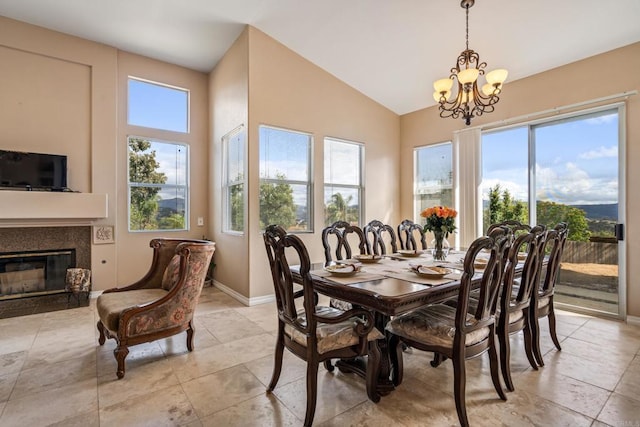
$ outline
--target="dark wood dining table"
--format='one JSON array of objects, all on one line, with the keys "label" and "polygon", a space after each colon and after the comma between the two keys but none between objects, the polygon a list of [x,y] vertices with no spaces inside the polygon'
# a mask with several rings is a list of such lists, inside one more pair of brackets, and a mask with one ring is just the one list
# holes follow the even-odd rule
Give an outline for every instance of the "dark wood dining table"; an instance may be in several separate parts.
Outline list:
[{"label": "dark wood dining table", "polygon": [[[311,268],[311,275],[315,289],[318,293],[370,309],[374,313],[375,321],[375,327],[384,333],[386,325],[392,316],[396,316],[423,306],[444,301],[448,299],[457,297],[460,282],[459,277],[462,270],[458,271],[457,278],[448,280],[447,283],[427,284],[416,276],[416,280],[411,280],[411,276],[401,278],[384,276],[384,270],[375,279],[345,284],[340,282],[338,278],[318,273],[323,272],[324,263],[314,263]],[[391,365],[387,340],[380,340],[379,344],[382,354],[378,379],[376,389],[378,394],[382,396],[389,394],[395,387],[391,379]],[[425,254],[419,257],[404,258],[396,255],[387,256],[380,263],[393,266],[395,262],[400,269],[407,269],[409,263],[417,263],[434,264],[430,256]],[[366,361],[358,360],[356,361],[340,361],[336,364],[343,372],[354,372],[364,377],[366,373]],[[301,280],[296,268],[292,268],[294,279]],[[459,252],[456,259],[460,260],[464,256],[464,252]],[[364,270],[368,269],[369,264],[364,264]],[[376,264],[377,271],[380,272],[380,265]],[[455,265],[461,269],[463,264]],[[450,268],[453,263],[449,262]]]}]

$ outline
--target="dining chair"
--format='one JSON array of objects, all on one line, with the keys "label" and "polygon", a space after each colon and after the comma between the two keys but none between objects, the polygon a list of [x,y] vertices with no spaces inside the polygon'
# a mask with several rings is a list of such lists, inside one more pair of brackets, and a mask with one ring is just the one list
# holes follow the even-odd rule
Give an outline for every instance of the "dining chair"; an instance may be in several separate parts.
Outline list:
[{"label": "dining chair", "polygon": [[[352,225],[344,221],[337,221],[322,230],[321,236],[325,257],[325,267],[334,262],[333,254],[335,254],[335,260],[344,260],[351,259],[353,254],[350,241],[357,244],[358,250],[358,254],[366,254],[365,238],[362,229],[356,225]],[[343,310],[349,310],[353,308],[352,304],[346,301],[341,300],[334,298],[330,298],[330,306],[336,308]],[[332,242],[336,243],[332,248]],[[330,364],[328,361],[325,365]]]},{"label": "dining chair", "polygon": [[520,232],[528,232],[531,230],[531,226],[528,225],[516,220],[504,220],[504,221],[492,224],[488,227],[487,232],[487,236],[491,233],[493,229],[501,227],[506,227],[510,230],[513,235],[517,234]]},{"label": "dining chair", "polygon": [[[367,254],[380,255],[384,255],[388,253],[387,250],[390,249],[392,254],[398,251],[395,232],[391,226],[387,224],[385,224],[378,220],[371,220],[363,229],[363,234],[364,234],[366,250]],[[387,248],[387,244],[387,240],[391,248]]]},{"label": "dining chair", "polygon": [[[542,258],[539,248],[543,245],[546,234],[545,227],[541,226],[532,227],[530,232],[518,235],[510,246],[506,259],[502,288],[500,296],[497,314],[498,320],[496,331],[499,343],[500,365],[506,388],[510,391],[515,391],[510,368],[510,336],[523,330],[524,338],[525,353],[532,368],[538,371],[538,366],[533,351],[533,343],[530,311],[533,307],[533,295],[536,289]],[[524,266],[516,279],[516,267],[522,261]]]},{"label": "dining chair", "polygon": [[[318,366],[321,362],[335,358],[350,359],[367,355],[366,388],[368,396],[373,402],[378,402],[380,398],[376,388],[381,355],[377,340],[384,339],[384,335],[374,327],[374,316],[370,311],[360,308],[343,311],[335,308],[316,305],[308,252],[304,244],[296,235],[288,234],[281,226],[269,225],[263,235],[275,291],[278,316],[278,329],[276,341],[274,369],[267,391],[272,392],[278,382],[282,368],[283,354],[285,348],[307,363],[306,384],[307,401],[304,425],[308,427],[312,424],[315,412],[317,396],[317,380]],[[299,260],[299,274],[302,279],[302,287],[301,294],[294,291],[294,283],[289,263],[289,257]],[[302,295],[302,307],[295,306],[299,295]]]},{"label": "dining chair", "polygon": [[561,265],[561,260],[569,230],[566,223],[559,223],[554,229],[548,231],[541,253],[549,253],[547,265],[545,271],[540,273],[541,280],[536,281],[536,287],[533,297],[535,304],[534,309],[530,311],[531,315],[533,352],[539,366],[544,366],[544,363],[540,346],[540,333],[538,319],[548,317],[550,335],[555,346],[560,351],[561,347],[556,331],[556,318],[554,308],[554,291]]},{"label": "dining chair", "polygon": [[[403,355],[401,343],[405,343],[415,349],[433,352],[441,356],[437,360],[430,363],[435,367],[442,359],[452,359],[454,374],[454,397],[459,421],[462,426],[468,426],[465,391],[466,385],[466,360],[488,352],[492,382],[497,393],[502,400],[508,399],[500,383],[499,363],[495,339],[495,317],[496,305],[503,273],[502,262],[502,255],[510,243],[506,229],[498,229],[490,236],[483,236],[472,242],[465,256],[456,307],[452,307],[444,303],[436,304],[420,308],[397,317],[389,322],[386,329],[390,336],[389,344],[392,367],[392,378],[396,387],[402,383],[403,375]],[[478,302],[474,313],[468,313],[469,300],[475,272],[475,262],[478,255],[483,249],[490,249],[490,256],[478,285],[480,290]]]},{"label": "dining chair", "polygon": [[[321,236],[325,257],[325,265],[329,265],[334,260],[333,255],[335,253],[335,260],[351,259],[353,252],[350,241],[350,237],[353,237],[352,242],[358,244],[358,254],[366,254],[366,248],[365,241],[362,229],[356,225],[352,225],[344,221],[337,221],[322,230]],[[336,244],[332,246],[332,241]]]},{"label": "dining chair", "polygon": [[[418,250],[420,249],[425,250],[428,248],[423,228],[420,224],[419,225],[408,219],[404,219],[397,227],[397,238],[400,245],[400,249],[405,250]],[[419,249],[417,243],[419,239],[421,246]],[[420,238],[416,239],[416,235]]]}]

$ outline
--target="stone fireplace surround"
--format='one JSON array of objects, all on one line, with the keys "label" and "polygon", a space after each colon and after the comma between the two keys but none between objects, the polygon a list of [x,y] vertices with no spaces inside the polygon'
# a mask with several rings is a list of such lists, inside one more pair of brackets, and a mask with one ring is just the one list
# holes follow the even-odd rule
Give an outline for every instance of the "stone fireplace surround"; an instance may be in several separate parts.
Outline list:
[{"label": "stone fireplace surround", "polygon": [[35,251],[44,251],[64,249],[75,249],[76,267],[91,269],[91,226],[57,226],[55,227],[30,227],[0,228],[0,253],[5,253]]}]

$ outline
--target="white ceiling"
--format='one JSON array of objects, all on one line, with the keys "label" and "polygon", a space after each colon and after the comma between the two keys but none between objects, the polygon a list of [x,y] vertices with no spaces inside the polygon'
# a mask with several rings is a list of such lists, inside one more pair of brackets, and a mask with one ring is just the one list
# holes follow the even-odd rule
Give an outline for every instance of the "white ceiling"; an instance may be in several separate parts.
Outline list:
[{"label": "white ceiling", "polygon": [[[124,50],[207,72],[212,69],[247,24],[254,26],[361,92],[400,115],[434,105],[432,81],[447,76],[457,56],[465,47],[465,13],[457,0],[0,0],[0,15],[106,44]],[[511,81],[606,51],[640,41],[640,0],[478,0],[470,10],[470,45],[488,65],[487,69],[508,68]]]}]

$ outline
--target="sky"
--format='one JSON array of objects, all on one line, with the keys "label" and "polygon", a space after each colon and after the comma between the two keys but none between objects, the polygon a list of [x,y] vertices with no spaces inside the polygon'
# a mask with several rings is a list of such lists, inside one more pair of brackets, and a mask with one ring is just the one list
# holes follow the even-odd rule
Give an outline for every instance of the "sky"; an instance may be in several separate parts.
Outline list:
[{"label": "sky", "polygon": [[[567,204],[593,204],[618,203],[618,121],[616,109],[531,127],[535,142],[536,172],[536,198]],[[508,189],[515,198],[526,201],[528,192],[528,127],[517,127],[509,129],[483,133],[482,144],[483,192],[499,183],[502,188]],[[129,97],[128,120],[131,125],[163,129],[183,133],[188,131],[188,91],[133,79],[129,80]],[[276,178],[282,173],[290,180],[307,181],[310,170],[299,166],[308,162],[313,138],[310,134],[260,126],[260,177]],[[336,140],[325,155],[325,175],[332,183],[355,184],[359,183],[359,175],[352,159],[361,145],[340,143]],[[176,183],[177,176],[185,176],[188,158],[183,151],[189,147],[155,143],[154,147],[163,172],[169,177],[168,183]],[[429,164],[418,178],[422,181],[447,180],[451,165],[451,144],[442,144],[428,149],[428,158],[418,159]],[[306,186],[296,186],[294,190],[295,204],[306,204]]]},{"label": "sky", "polygon": [[[546,200],[566,204],[609,204],[618,202],[618,122],[617,111],[609,111],[576,118],[532,127],[535,142],[536,172],[536,196],[538,200]],[[497,183],[510,191],[513,196],[521,200],[527,200],[528,187],[527,180],[528,151],[527,140],[528,130],[525,126],[483,134],[482,140],[483,188],[485,192]]]}]

